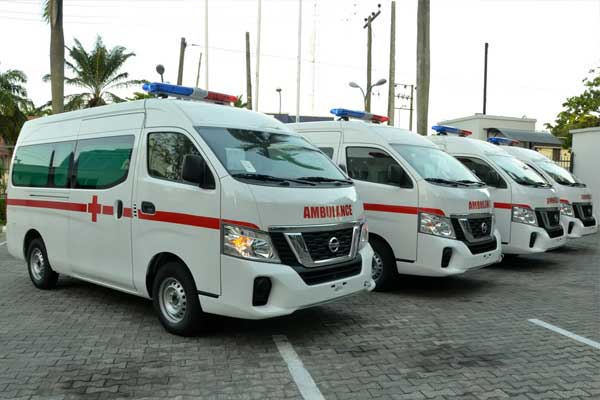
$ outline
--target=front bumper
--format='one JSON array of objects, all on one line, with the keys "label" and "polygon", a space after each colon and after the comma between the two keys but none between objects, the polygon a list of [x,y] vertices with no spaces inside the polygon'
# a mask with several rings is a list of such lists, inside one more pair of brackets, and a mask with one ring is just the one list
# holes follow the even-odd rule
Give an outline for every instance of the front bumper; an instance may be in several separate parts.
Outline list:
[{"label": "front bumper", "polygon": [[[402,261],[397,261],[397,266],[399,274],[403,274],[438,277],[461,274],[470,270],[478,269],[502,261],[502,256],[500,236],[497,229],[494,234],[497,249],[477,254],[473,254],[464,242],[421,233],[418,233],[418,241],[417,260],[413,263]],[[452,249],[452,254],[448,267],[442,268],[442,256],[444,248],[448,248]]]},{"label": "front bumper", "polygon": [[570,217],[562,215],[561,218],[561,223],[564,229],[567,234],[568,239],[574,239],[593,234],[598,232],[598,224],[591,226],[586,227],[583,223],[579,218]]},{"label": "front bumper", "polygon": [[[548,234],[546,230],[542,228],[521,223],[511,222],[511,239],[509,243],[502,245],[502,251],[506,254],[532,254],[544,252],[560,247],[566,244],[566,232],[561,236],[552,239]],[[530,246],[531,236],[532,232],[536,234],[536,237],[532,247]]]},{"label": "front bumper", "polygon": [[[221,256],[221,295],[217,298],[199,295],[201,305],[204,312],[238,318],[251,319],[261,319],[275,317],[290,314],[297,310],[333,301],[340,298],[365,291],[370,291],[375,287],[371,277],[371,269],[373,253],[372,248],[368,245],[359,252],[362,260],[362,268],[359,274],[349,277],[312,285],[307,285],[296,271],[291,267],[286,265],[257,262],[226,256]],[[253,288],[253,282],[256,277],[269,277],[273,285],[266,305],[260,306],[252,306]]]}]

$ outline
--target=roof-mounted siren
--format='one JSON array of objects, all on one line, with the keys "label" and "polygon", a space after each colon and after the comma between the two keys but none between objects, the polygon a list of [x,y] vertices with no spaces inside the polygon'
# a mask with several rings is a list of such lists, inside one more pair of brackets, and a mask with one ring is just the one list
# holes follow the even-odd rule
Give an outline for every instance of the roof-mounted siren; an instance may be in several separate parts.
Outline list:
[{"label": "roof-mounted siren", "polygon": [[330,109],[330,113],[336,116],[341,120],[349,120],[350,118],[363,120],[378,124],[386,122],[390,119],[385,116],[377,115],[362,111],[358,111],[341,108]]},{"label": "roof-mounted siren", "polygon": [[431,127],[433,128],[432,129],[437,132],[438,137],[439,136],[446,136],[449,134],[457,135],[460,137],[464,137],[472,135],[472,131],[465,130],[450,126],[436,125]]},{"label": "roof-mounted siren", "polygon": [[520,143],[519,141],[511,138],[504,137],[500,137],[496,136],[497,137],[492,137],[488,138],[488,142],[496,145],[500,145],[513,146],[511,145],[516,144]]},{"label": "roof-mounted siren", "polygon": [[143,90],[151,94],[169,97],[169,96],[198,101],[207,101],[222,104],[228,104],[237,102],[237,97],[235,96],[209,91],[203,89],[163,83],[153,82],[155,83],[145,83],[143,86]]}]

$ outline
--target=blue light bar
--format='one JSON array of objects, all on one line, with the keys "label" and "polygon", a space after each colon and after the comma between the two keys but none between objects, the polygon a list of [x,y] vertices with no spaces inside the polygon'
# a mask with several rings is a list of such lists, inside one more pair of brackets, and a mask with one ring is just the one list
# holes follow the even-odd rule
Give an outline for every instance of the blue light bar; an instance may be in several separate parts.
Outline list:
[{"label": "blue light bar", "polygon": [[490,143],[498,145],[502,145],[502,144],[506,145],[510,145],[519,143],[519,141],[517,140],[505,137],[491,137],[486,140]]},{"label": "blue light bar", "polygon": [[471,131],[465,130],[450,126],[436,125],[435,125],[431,128],[436,131],[439,135],[456,134],[462,137],[471,135],[472,133]]},{"label": "blue light bar", "polygon": [[352,110],[341,108],[330,109],[330,113],[338,117],[346,120],[349,118],[359,119],[376,123],[380,123],[388,121],[389,119],[388,117],[377,115],[362,111]]},{"label": "blue light bar", "polygon": [[143,90],[149,93],[154,94],[162,94],[184,96],[190,96],[193,94],[194,88],[175,85],[164,83],[145,83],[143,86]]}]

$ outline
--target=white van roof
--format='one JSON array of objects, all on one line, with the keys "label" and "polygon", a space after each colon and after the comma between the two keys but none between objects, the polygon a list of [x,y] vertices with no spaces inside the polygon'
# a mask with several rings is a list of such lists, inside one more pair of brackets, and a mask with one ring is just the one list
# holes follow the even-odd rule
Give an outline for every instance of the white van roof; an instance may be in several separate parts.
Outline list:
[{"label": "white van roof", "polygon": [[[182,126],[216,126],[260,130],[282,131],[291,134],[296,134],[284,124],[267,115],[242,108],[220,105],[207,102],[171,99],[145,99],[140,100],[113,104],[47,116],[26,122],[19,136],[20,143],[38,140],[48,140],[75,136],[80,129],[82,121],[100,118],[121,116],[120,122],[131,123],[132,127],[120,125],[116,129],[140,128],[142,119],[144,127],[176,126],[175,122],[180,117]],[[122,118],[130,114],[138,114],[140,118]],[[142,118],[145,111],[145,119]]]},{"label": "white van roof", "polygon": [[364,143],[393,144],[405,144],[437,148],[428,138],[405,129],[359,121],[349,121],[339,120],[337,121],[325,121],[311,122],[287,124],[288,127],[300,133],[309,131],[313,134],[318,133],[326,134],[333,131],[344,131],[344,138],[345,142]]},{"label": "white van roof", "polygon": [[550,159],[542,154],[534,150],[524,148],[520,147],[510,146],[503,146],[503,149],[508,153],[519,159],[523,160],[534,161],[546,161]]},{"label": "white van roof", "polygon": [[473,139],[465,137],[449,136],[429,136],[430,139],[450,154],[468,154],[481,156],[485,155],[494,154],[507,155],[508,153],[500,146],[477,139]]}]

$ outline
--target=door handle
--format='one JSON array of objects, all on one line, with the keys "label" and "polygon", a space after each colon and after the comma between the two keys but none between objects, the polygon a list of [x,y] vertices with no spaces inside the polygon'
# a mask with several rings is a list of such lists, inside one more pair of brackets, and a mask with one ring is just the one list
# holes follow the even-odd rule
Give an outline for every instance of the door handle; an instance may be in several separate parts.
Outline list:
[{"label": "door handle", "polygon": [[144,201],[141,204],[141,211],[145,214],[154,214],[156,213],[156,209],[154,204],[150,202]]},{"label": "door handle", "polygon": [[121,200],[117,200],[116,205],[116,218],[119,219],[123,216],[123,203]]}]

